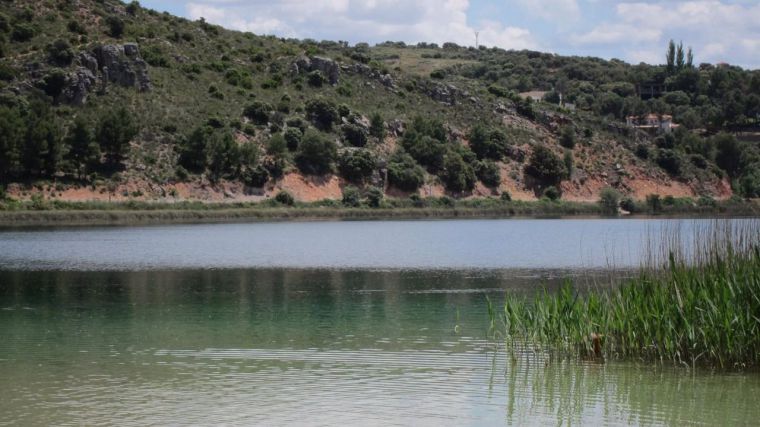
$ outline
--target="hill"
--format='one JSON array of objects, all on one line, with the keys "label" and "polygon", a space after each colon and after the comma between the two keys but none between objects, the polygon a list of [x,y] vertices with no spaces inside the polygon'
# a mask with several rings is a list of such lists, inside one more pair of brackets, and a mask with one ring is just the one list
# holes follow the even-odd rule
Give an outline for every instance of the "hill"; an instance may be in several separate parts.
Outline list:
[{"label": "hill", "polygon": [[[192,21],[113,0],[0,1],[0,183],[6,197],[75,200],[148,200],[259,201],[287,192],[299,201],[342,200],[347,204],[378,204],[385,198],[432,197],[475,198],[492,196],[528,200],[543,197],[580,201],[597,201],[601,190],[610,186],[626,197],[641,200],[650,195],[699,198],[757,197],[760,193],[760,150],[751,137],[760,113],[760,73],[726,65],[692,64],[689,56],[675,45],[668,65],[658,66],[494,48],[388,42],[373,46],[341,42],[285,39],[227,30],[203,21]],[[668,115],[676,124],[662,132],[644,127],[647,114],[662,129]]]}]

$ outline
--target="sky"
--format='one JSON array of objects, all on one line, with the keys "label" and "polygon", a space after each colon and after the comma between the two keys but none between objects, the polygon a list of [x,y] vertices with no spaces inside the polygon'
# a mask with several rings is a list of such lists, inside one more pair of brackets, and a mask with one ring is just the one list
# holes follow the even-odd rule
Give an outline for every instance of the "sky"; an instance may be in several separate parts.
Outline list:
[{"label": "sky", "polygon": [[646,62],[652,64],[663,64],[668,41],[673,39],[693,48],[696,63],[728,63],[754,69],[760,68],[760,0],[247,0],[141,0],[143,6],[192,19],[204,18],[209,22],[232,29],[285,37],[376,43],[390,40],[410,43],[425,42],[443,43],[448,41],[467,46],[475,45],[477,30],[480,44],[508,49],[529,49],[568,55],[594,56],[608,59],[617,58],[632,63]]}]

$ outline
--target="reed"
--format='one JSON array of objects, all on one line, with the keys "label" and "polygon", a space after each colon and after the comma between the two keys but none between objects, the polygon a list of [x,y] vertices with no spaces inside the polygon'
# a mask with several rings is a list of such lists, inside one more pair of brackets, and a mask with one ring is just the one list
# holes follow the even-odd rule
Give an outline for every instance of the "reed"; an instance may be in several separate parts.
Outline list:
[{"label": "reed", "polygon": [[593,290],[580,295],[569,280],[557,293],[542,292],[533,298],[508,296],[499,314],[488,300],[492,334],[504,338],[510,347],[526,345],[567,355],[618,359],[624,358],[726,368],[744,368],[760,366],[760,223],[756,220],[739,221],[716,221],[706,227],[698,228],[692,236],[684,236],[679,230],[667,231],[665,236],[647,249],[650,255],[637,275],[619,286],[606,290]]}]

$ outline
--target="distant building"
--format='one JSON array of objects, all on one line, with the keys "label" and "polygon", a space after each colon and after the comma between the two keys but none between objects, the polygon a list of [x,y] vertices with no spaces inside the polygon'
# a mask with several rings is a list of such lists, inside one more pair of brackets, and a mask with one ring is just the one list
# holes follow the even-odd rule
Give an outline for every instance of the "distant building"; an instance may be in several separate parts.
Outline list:
[{"label": "distant building", "polygon": [[629,116],[625,119],[628,126],[654,133],[669,133],[680,126],[674,123],[671,115],[665,115],[649,114],[645,116]]},{"label": "distant building", "polygon": [[530,92],[525,92],[519,93],[519,96],[524,99],[530,99],[535,102],[544,100],[545,95],[549,92],[545,91],[528,91]]}]

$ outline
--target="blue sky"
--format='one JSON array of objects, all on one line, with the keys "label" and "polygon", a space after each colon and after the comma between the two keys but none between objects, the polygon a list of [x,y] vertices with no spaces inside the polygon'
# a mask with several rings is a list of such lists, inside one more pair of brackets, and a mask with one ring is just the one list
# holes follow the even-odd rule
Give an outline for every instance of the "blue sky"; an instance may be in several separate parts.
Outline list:
[{"label": "blue sky", "polygon": [[479,30],[481,44],[516,49],[526,48],[555,53],[623,59],[629,62],[662,63],[667,42],[672,38],[694,48],[696,62],[725,62],[749,68],[760,68],[760,0],[423,0],[142,0],[141,5],[192,19],[203,17],[208,21],[234,29],[288,37],[340,40],[374,43],[389,40],[410,42],[427,41],[441,43],[449,40],[462,45],[474,45],[474,32]]}]

